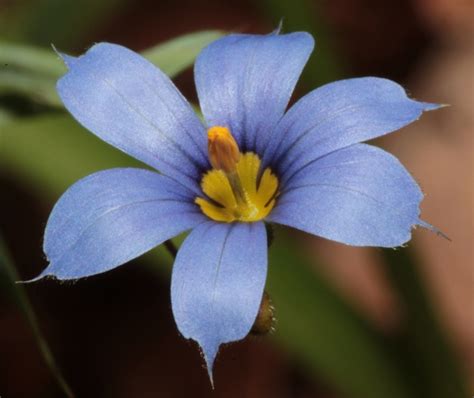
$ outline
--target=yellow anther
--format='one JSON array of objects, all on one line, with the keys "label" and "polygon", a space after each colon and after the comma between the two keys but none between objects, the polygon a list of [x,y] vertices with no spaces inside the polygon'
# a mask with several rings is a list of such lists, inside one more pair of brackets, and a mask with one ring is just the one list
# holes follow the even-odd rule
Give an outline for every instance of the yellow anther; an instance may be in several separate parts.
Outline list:
[{"label": "yellow anther", "polygon": [[258,155],[250,152],[241,154],[236,141],[227,127],[219,126],[214,126],[208,129],[208,153],[210,162],[213,168],[203,175],[201,186],[204,193],[210,200],[199,197],[195,199],[195,203],[199,205],[203,213],[215,221],[228,222],[238,221],[243,222],[252,222],[260,220],[266,217],[274,206],[278,188],[278,180],[268,167],[259,177],[260,161]]},{"label": "yellow anther", "polygon": [[223,171],[227,174],[235,172],[237,167],[237,164],[240,158],[240,151],[237,143],[228,128],[220,126],[214,126],[208,129],[208,153],[210,162],[214,169]]},{"label": "yellow anther", "polygon": [[[195,203],[199,205],[203,213],[213,220],[223,222],[253,222],[258,221],[266,217],[274,206],[278,190],[278,179],[269,168],[265,169],[258,182],[258,177],[261,161],[256,154],[250,152],[242,155],[236,166],[235,173],[226,173],[222,170],[211,169],[202,177],[201,186],[203,191],[211,200],[199,197],[195,199]],[[234,185],[238,184],[238,188]]]}]

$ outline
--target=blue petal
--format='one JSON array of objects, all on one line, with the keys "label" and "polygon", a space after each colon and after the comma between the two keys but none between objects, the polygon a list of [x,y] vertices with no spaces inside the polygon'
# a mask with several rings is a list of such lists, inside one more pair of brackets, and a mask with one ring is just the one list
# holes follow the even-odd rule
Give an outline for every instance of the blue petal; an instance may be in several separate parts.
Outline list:
[{"label": "blue petal", "polygon": [[220,344],[240,340],[248,334],[255,320],[262,298],[265,283],[267,266],[267,245],[264,223],[240,223],[228,224],[208,222],[200,225],[192,231],[179,250],[173,269],[171,289],[172,308],[177,325],[183,336],[197,341],[202,348],[211,381],[213,363]]},{"label": "blue petal", "polygon": [[243,150],[255,150],[259,151],[265,147],[271,131],[283,114],[301,72],[314,46],[314,41],[310,34],[302,32],[282,35],[277,34],[259,35],[233,34],[213,42],[201,52],[196,61],[194,72],[201,108],[208,125],[222,125],[230,128]]},{"label": "blue petal", "polygon": [[202,222],[204,218],[195,204],[187,197],[188,191],[168,178],[151,171],[130,168],[105,170],[91,175],[79,181],[67,190],[55,206],[47,223],[44,242],[44,250],[50,263],[37,279],[50,275],[62,279],[75,279],[104,272],[120,265],[140,255],[166,240]]},{"label": "blue petal", "polygon": [[101,43],[92,47],[87,53],[71,62],[66,58],[70,71],[56,84],[59,94],[66,107],[81,124],[105,141],[199,192],[197,182],[202,170],[208,167],[206,137],[203,126],[187,102],[166,75],[144,58],[130,50],[120,46],[106,43]]},{"label": "blue petal", "polygon": [[70,69],[76,61],[78,58],[58,51],[54,44],[51,44],[52,47],[55,52],[61,59],[68,69]]},{"label": "blue petal", "polygon": [[283,184],[300,168],[312,161],[333,151],[392,132],[418,119],[423,111],[435,109],[440,106],[410,100],[401,86],[387,79],[369,77],[337,81],[314,90],[296,103],[287,113],[277,127],[264,156],[264,162],[280,173]]},{"label": "blue petal", "polygon": [[396,158],[381,149],[365,144],[357,144],[350,147],[336,151],[320,159],[299,171],[284,187],[276,206],[269,218],[272,221],[294,227],[301,230],[336,241],[355,246],[370,246],[393,247],[401,245],[410,239],[412,226],[419,224],[419,204],[424,196],[414,180]]},{"label": "blue petal", "polygon": [[62,53],[58,53],[61,57],[65,65],[70,69],[74,65],[77,60],[77,57],[70,56],[66,54]]}]

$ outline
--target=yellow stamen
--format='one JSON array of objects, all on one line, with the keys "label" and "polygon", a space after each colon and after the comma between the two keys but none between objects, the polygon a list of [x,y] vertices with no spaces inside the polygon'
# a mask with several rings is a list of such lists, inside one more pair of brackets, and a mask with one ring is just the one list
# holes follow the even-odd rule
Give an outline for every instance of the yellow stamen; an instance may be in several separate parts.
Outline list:
[{"label": "yellow stamen", "polygon": [[261,161],[257,155],[251,152],[241,154],[235,140],[228,129],[224,127],[216,126],[208,130],[209,158],[213,168],[204,175],[201,181],[201,187],[210,200],[199,197],[195,199],[195,203],[199,205],[204,214],[215,221],[228,222],[238,221],[245,222],[252,222],[260,220],[266,217],[274,206],[278,188],[278,180],[268,167],[264,172],[258,182],[258,178]]}]

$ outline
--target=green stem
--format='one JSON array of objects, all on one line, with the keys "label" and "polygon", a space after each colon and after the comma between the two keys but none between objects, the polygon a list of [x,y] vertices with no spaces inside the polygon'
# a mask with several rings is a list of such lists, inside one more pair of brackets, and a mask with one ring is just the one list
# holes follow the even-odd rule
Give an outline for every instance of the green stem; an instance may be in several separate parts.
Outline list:
[{"label": "green stem", "polygon": [[405,369],[412,369],[408,374],[416,375],[416,379],[412,380],[413,385],[417,387],[420,395],[433,398],[456,397],[468,397],[467,389],[459,367],[459,363],[437,318],[422,279],[419,274],[414,256],[407,248],[397,250],[385,250],[384,254],[388,275],[396,291],[403,311],[405,328],[400,336],[399,351],[403,357]]}]

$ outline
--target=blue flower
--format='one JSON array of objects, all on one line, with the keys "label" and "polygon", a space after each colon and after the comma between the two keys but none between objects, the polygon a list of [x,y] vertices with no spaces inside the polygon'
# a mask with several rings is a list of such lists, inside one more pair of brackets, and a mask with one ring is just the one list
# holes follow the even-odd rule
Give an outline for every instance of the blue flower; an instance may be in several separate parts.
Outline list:
[{"label": "blue flower", "polygon": [[121,46],[105,43],[97,44],[79,58],[63,56],[69,70],[57,83],[58,93],[69,112],[86,128],[102,139],[160,172],[131,168],[119,168],[98,172],[79,181],[67,190],[54,207],[45,231],[44,249],[50,264],[38,277],[53,276],[62,280],[75,279],[105,272],[127,262],[184,231],[192,230],[179,250],[173,268],[171,289],[172,307],[177,326],[184,337],[193,339],[201,345],[210,375],[220,344],[242,339],[248,334],[259,309],[267,273],[267,240],[264,221],[282,224],[349,245],[393,247],[408,242],[414,225],[430,226],[419,219],[419,204],[424,196],[417,184],[395,157],[380,149],[360,142],[387,134],[417,120],[423,112],[439,106],[409,99],[402,88],[392,81],[371,77],[338,81],[314,90],[302,98],[285,113],[291,94],[314,45],[312,36],[301,33],[260,35],[234,34],[213,42],[198,57],[194,69],[196,85],[205,125],[199,119],[168,77],[141,56]]}]

